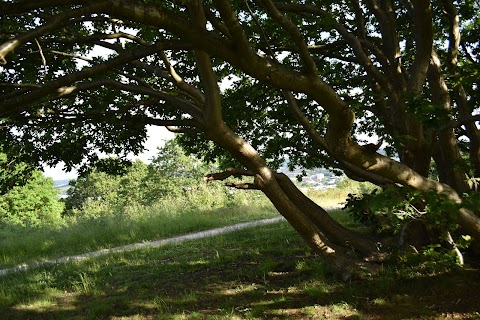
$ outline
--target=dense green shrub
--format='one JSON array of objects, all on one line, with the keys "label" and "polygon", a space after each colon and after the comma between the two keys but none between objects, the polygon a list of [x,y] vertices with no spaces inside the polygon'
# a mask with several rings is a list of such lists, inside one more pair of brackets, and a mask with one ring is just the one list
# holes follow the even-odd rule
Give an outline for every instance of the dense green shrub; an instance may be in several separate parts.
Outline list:
[{"label": "dense green shrub", "polygon": [[1,151],[5,150],[4,146],[0,145],[0,195],[3,195],[16,186],[22,186],[30,179],[31,173],[34,169],[33,165],[21,161],[20,156],[7,156],[7,154]]},{"label": "dense green shrub", "polygon": [[16,186],[6,193],[0,196],[0,221],[4,224],[14,224],[24,226],[40,226],[46,224],[53,224],[61,222],[61,214],[64,208],[64,204],[60,201],[58,193],[54,189],[53,179],[44,177],[40,171],[34,171],[29,179],[24,186]]},{"label": "dense green shrub", "polygon": [[107,214],[131,214],[142,208],[154,206],[169,206],[173,204],[178,208],[184,207],[201,209],[227,206],[234,203],[240,204],[248,202],[252,195],[259,196],[259,194],[250,192],[237,192],[226,187],[220,182],[207,184],[202,180],[205,174],[211,172],[214,168],[192,157],[185,154],[175,141],[168,141],[164,147],[160,149],[150,165],[137,160],[130,166],[125,168],[124,173],[120,175],[109,174],[94,168],[87,174],[80,177],[75,181],[71,183],[72,187],[68,192],[68,196],[66,200],[66,214],[72,216],[84,215],[89,216],[99,216]]}]

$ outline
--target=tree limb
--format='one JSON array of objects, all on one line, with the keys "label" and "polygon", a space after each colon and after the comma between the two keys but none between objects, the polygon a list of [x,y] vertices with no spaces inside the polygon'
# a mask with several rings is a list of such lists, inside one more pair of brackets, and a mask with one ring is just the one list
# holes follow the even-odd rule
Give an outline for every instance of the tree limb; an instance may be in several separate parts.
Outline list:
[{"label": "tree limb", "polygon": [[416,95],[420,93],[425,82],[428,69],[433,48],[433,33],[432,10],[429,1],[421,0],[414,0],[413,3],[414,8],[413,25],[413,32],[415,36],[415,40],[417,51],[416,50],[414,61],[411,68],[409,80],[407,86],[408,91]]},{"label": "tree limb", "polygon": [[84,15],[96,12],[101,10],[107,6],[109,2],[101,1],[100,2],[84,7],[66,12],[58,15],[49,22],[35,29],[26,32],[0,45],[0,65],[4,65],[7,63],[6,59],[6,55],[21,45],[28,41],[30,41],[54,30],[61,26],[65,25],[66,22],[73,17]]},{"label": "tree limb", "polygon": [[1,102],[0,103],[0,115],[6,116],[13,113],[18,113],[25,109],[30,105],[50,94],[56,94],[58,96],[66,95],[77,89],[73,83],[93,76],[115,68],[124,64],[155,53],[163,49],[157,45],[153,45],[148,47],[137,49],[120,55],[107,61],[89,68],[85,68],[78,72],[60,77],[46,84],[40,88],[14,98]]},{"label": "tree limb", "polygon": [[204,179],[205,182],[208,182],[220,180],[224,180],[232,176],[253,176],[256,174],[255,173],[249,170],[237,168],[230,167],[225,170],[226,171],[216,173],[212,173],[205,176]]},{"label": "tree limb", "polygon": [[[212,129],[211,133],[214,133],[224,123],[221,112],[221,98],[220,91],[215,73],[209,56],[206,52],[199,50],[194,51],[197,63],[197,67],[203,86],[205,94],[205,100],[203,113],[205,121],[208,123],[208,127]],[[201,0],[192,1],[188,3],[188,7],[195,24],[201,27],[205,28],[206,20],[203,9],[203,4]],[[219,1],[224,5],[223,1]]]},{"label": "tree limb", "polygon": [[260,2],[266,10],[269,15],[281,26],[285,29],[290,36],[298,49],[299,54],[307,72],[311,76],[318,77],[317,72],[317,67],[314,61],[309,52],[308,47],[301,33],[297,27],[293,22],[280,12],[274,3],[270,0],[257,0],[257,2]]},{"label": "tree limb", "polygon": [[237,189],[250,190],[260,190],[260,188],[257,184],[253,183],[241,182],[239,183],[227,182],[226,181],[225,186]]},{"label": "tree limb", "polygon": [[322,18],[335,19],[334,28],[348,43],[352,49],[358,61],[362,66],[388,93],[392,93],[394,90],[390,82],[381,71],[376,68],[370,58],[366,55],[362,44],[358,38],[347,29],[344,25],[340,23],[328,12],[312,5],[300,5],[281,3],[277,3],[276,6],[281,10],[293,12],[306,12]]},{"label": "tree limb", "polygon": [[252,50],[249,42],[234,12],[231,7],[231,4],[226,0],[214,0],[213,2],[218,9],[227,29],[228,29],[233,41],[233,46],[240,52],[247,57],[254,54]]},{"label": "tree limb", "polygon": [[196,104],[199,109],[203,109],[205,102],[205,98],[203,94],[195,87],[185,82],[181,76],[177,73],[163,50],[160,55],[170,75],[173,82],[183,93],[192,98],[192,99]]},{"label": "tree limb", "polygon": [[312,125],[300,109],[292,93],[286,91],[282,91],[288,103],[289,108],[295,118],[306,131],[308,135],[318,147],[325,151],[334,159],[339,163],[338,167],[346,172],[346,174],[352,176],[352,179],[361,181],[363,179],[367,180],[380,186],[385,185],[394,184],[391,180],[366,170],[339,158],[332,152],[325,140]]},{"label": "tree limb", "polygon": [[440,131],[445,130],[451,128],[456,128],[461,126],[464,125],[475,122],[480,121],[480,114],[476,114],[478,115],[470,115],[459,117],[459,118],[441,126],[436,130]]},{"label": "tree limb", "polygon": [[209,7],[204,7],[205,16],[212,25],[214,28],[218,30],[228,38],[232,37],[229,30],[228,29],[222,21],[220,21],[210,9]]},{"label": "tree limb", "polygon": [[16,14],[25,13],[32,10],[42,8],[50,8],[59,6],[70,5],[76,5],[94,3],[98,3],[98,0],[74,0],[76,1],[68,0],[37,0],[33,1],[27,0],[17,1],[13,3],[4,3],[0,4],[0,11],[3,14]]}]

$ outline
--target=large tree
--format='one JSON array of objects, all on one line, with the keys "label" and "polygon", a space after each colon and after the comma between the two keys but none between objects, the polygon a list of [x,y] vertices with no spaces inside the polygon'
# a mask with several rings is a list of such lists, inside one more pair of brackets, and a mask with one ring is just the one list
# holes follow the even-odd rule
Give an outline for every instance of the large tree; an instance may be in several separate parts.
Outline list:
[{"label": "large tree", "polygon": [[[477,125],[479,39],[477,33],[480,6],[476,0],[461,1],[445,0],[350,0],[346,1],[198,0],[39,0],[35,1],[4,1],[0,6],[0,61],[3,65],[0,82],[2,98],[0,104],[1,130],[3,142],[19,145],[36,159],[54,163],[62,158],[69,167],[96,158],[96,150],[121,154],[141,150],[146,125],[160,125],[185,135],[182,139],[187,148],[208,158],[220,157],[233,166],[221,173],[208,175],[207,179],[224,179],[232,175],[252,176],[253,180],[243,183],[230,183],[231,187],[260,189],[313,249],[335,270],[347,277],[386,258],[374,241],[345,228],[334,221],[327,212],[301,193],[287,177],[273,170],[287,155],[293,165],[312,167],[322,165],[344,171],[347,175],[383,186],[392,185],[434,193],[455,203],[455,221],[464,233],[480,240],[480,220],[478,214],[464,205],[462,194],[470,192],[467,178],[478,177],[480,172],[480,135]],[[379,147],[361,140],[362,133],[375,134],[388,142],[393,158],[377,153]],[[109,56],[95,56],[95,47],[109,48]],[[439,179],[430,179],[428,175],[432,165]],[[231,83],[227,89],[221,88],[220,83]]]}]

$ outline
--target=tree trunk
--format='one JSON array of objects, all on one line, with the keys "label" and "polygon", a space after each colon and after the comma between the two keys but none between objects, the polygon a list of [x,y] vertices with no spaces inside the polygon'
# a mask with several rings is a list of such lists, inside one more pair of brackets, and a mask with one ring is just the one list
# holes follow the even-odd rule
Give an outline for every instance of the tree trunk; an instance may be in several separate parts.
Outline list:
[{"label": "tree trunk", "polygon": [[[480,132],[474,122],[470,121],[466,123],[465,122],[466,134],[470,141],[469,144],[469,153],[471,165],[474,173],[474,177],[480,177]],[[465,118],[470,117],[471,113],[469,109],[467,96],[463,86],[459,85],[453,89],[454,90],[459,111],[460,118]]]},{"label": "tree trunk", "polygon": [[[468,190],[468,186],[465,180],[465,173],[462,169],[462,159],[453,128],[447,128],[440,131],[437,135],[438,141],[435,147],[435,158],[439,175],[440,181],[450,186],[460,194]],[[447,111],[451,111],[451,100],[447,84],[441,70],[440,61],[436,53],[432,51],[432,56],[427,75],[428,81],[430,85],[432,97],[432,102],[443,107]]]},{"label": "tree trunk", "polygon": [[[349,231],[333,220],[328,213],[302,194],[285,175],[275,174],[267,167],[265,162],[258,154],[256,150],[223,123],[213,132],[209,133],[210,139],[225,148],[251,172],[255,178],[254,185],[266,195],[278,211],[300,235],[314,252],[319,255],[333,272],[341,274],[344,281],[353,277],[362,278],[378,271],[378,265],[370,263],[364,260],[379,261],[386,257],[378,251],[374,242],[363,238],[359,235]],[[353,252],[352,248],[365,255],[366,259],[359,257]]]},{"label": "tree trunk", "polygon": [[338,245],[352,248],[361,253],[366,261],[382,261],[386,257],[385,253],[379,251],[375,241],[350,230],[344,227],[333,219],[325,210],[303,194],[285,174],[276,174],[276,179],[280,186],[292,202],[307,216],[309,220],[333,242]]}]

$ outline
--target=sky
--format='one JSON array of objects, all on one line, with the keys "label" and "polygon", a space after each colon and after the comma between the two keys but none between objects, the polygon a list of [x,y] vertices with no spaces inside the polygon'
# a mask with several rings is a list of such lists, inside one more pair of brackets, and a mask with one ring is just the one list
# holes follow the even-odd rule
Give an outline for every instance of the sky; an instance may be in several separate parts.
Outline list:
[{"label": "sky", "polygon": [[[163,146],[167,140],[173,139],[174,134],[170,132],[164,127],[152,126],[147,126],[147,135],[148,137],[145,144],[145,151],[137,156],[132,156],[128,158],[132,160],[139,159],[145,163],[149,163],[151,158],[157,153],[157,148]],[[75,179],[77,176],[77,172],[73,171],[69,172],[64,171],[64,167],[63,164],[60,164],[55,167],[44,167],[44,175],[53,178],[54,180],[58,180]]]}]

